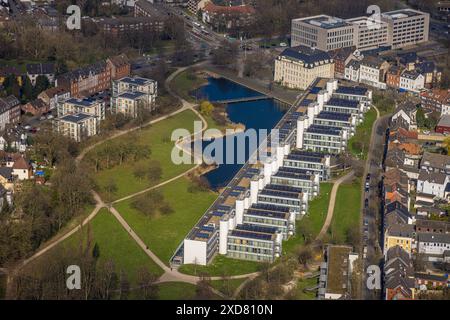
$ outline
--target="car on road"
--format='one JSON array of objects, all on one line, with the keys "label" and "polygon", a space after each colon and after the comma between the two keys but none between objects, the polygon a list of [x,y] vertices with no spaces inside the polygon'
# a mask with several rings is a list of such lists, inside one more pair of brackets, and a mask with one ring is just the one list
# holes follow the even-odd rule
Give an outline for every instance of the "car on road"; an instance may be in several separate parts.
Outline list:
[{"label": "car on road", "polygon": [[366,259],[367,255],[367,246],[364,246],[363,251],[363,258]]},{"label": "car on road", "polygon": [[47,119],[53,119],[54,117],[54,116],[50,114],[50,115],[47,116]]},{"label": "car on road", "polygon": [[368,226],[368,220],[366,217],[363,222],[364,224],[364,226]]},{"label": "car on road", "polygon": [[287,47],[287,43],[283,42],[281,42],[280,45],[280,47]]},{"label": "car on road", "polygon": [[367,208],[368,208],[369,201],[370,200],[366,198],[364,202],[364,207]]}]

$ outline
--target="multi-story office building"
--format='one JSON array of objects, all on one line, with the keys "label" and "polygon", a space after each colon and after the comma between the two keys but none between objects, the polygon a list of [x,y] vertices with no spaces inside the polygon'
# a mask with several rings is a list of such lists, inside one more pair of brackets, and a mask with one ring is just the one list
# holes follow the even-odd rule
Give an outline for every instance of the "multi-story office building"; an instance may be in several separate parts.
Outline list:
[{"label": "multi-story office building", "polygon": [[96,117],[89,114],[78,113],[66,115],[55,120],[54,125],[55,131],[76,141],[77,142],[83,141],[86,138],[97,134],[98,126],[98,121]]},{"label": "multi-story office building", "polygon": [[384,46],[390,46],[394,49],[428,41],[429,33],[429,14],[415,10],[409,9],[402,9],[381,14],[381,21],[376,21],[368,17],[358,17],[345,20],[340,18],[325,15],[321,15],[297,19],[292,20],[291,38],[292,46],[304,45],[310,47],[314,47],[326,51],[342,48],[355,46],[358,50],[368,50]]},{"label": "multi-story office building", "polygon": [[429,35],[429,28],[430,18],[428,13],[423,12],[411,9],[403,9],[399,10],[382,13],[382,21],[387,22],[390,35],[391,44],[393,49],[401,48],[407,46],[428,41]]},{"label": "multi-story office building", "polygon": [[105,119],[105,104],[103,101],[86,98],[80,99],[74,98],[70,98],[65,100],[58,104],[57,111],[58,117],[60,117],[71,114],[76,114],[81,113],[90,115],[96,117],[99,122]]},{"label": "multi-story office building", "polygon": [[296,19],[292,19],[291,40],[291,46],[293,47],[301,45],[312,47],[325,51],[354,46],[356,45],[355,31],[356,25],[347,22],[343,19],[333,17],[326,15],[318,15],[318,16]]},{"label": "multi-story office building", "polygon": [[334,64],[333,60],[328,53],[317,49],[312,49],[305,46],[299,46],[286,49],[275,59],[275,64],[274,81],[279,83],[284,86],[295,89],[306,89],[317,77],[332,78],[334,75]]},{"label": "multi-story office building", "polygon": [[355,27],[356,48],[362,51],[366,50],[375,49],[381,46],[387,46],[390,42],[390,36],[388,28],[388,23],[384,21],[374,21],[368,17],[364,16],[345,20],[350,23],[352,23]]},{"label": "multi-story office building", "polygon": [[151,111],[154,110],[157,94],[157,82],[153,80],[139,77],[127,77],[113,81],[111,101],[111,110],[115,113],[121,113],[133,117],[137,116],[139,108],[144,108]]}]

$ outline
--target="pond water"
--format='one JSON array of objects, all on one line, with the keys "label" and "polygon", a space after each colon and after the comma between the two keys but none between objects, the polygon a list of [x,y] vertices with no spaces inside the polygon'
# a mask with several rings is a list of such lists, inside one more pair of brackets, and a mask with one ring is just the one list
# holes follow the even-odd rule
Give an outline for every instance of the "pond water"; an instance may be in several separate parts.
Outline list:
[{"label": "pond water", "polygon": [[[287,110],[288,105],[273,99],[233,103],[228,104],[226,108],[227,113],[230,120],[235,123],[241,123],[245,125],[246,129],[266,129],[268,134],[279,121]],[[196,90],[192,94],[199,99],[206,99],[212,102],[222,100],[260,96],[261,94],[252,90],[223,78],[208,78],[208,84]],[[217,168],[204,175],[213,189],[217,189],[226,186],[229,182],[244,164],[220,164]],[[247,142],[245,148],[245,160],[255,151]],[[224,159],[226,152],[226,139],[223,139],[224,151]],[[204,141],[203,148],[209,145],[213,141]],[[233,136],[235,142],[237,137],[245,133],[239,133]],[[235,145],[234,152],[236,158],[237,151]]]}]

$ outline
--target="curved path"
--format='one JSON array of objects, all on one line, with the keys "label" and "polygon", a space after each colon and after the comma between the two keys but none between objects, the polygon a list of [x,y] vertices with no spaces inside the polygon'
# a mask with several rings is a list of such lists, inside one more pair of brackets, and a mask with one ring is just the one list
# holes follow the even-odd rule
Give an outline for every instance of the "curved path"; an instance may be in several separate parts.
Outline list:
[{"label": "curved path", "polygon": [[333,216],[336,198],[337,192],[339,187],[341,183],[349,179],[353,176],[354,172],[350,170],[350,172],[336,180],[332,188],[329,204],[326,218],[321,230],[318,235],[317,234],[316,240],[321,240],[328,230],[328,229],[331,224]]}]

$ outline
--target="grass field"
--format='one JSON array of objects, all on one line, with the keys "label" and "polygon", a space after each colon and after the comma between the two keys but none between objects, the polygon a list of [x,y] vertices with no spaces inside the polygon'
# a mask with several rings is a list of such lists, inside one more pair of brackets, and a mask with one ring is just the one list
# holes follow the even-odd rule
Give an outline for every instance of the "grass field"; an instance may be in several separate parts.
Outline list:
[{"label": "grass field", "polygon": [[190,77],[192,71],[187,70],[180,73],[173,79],[171,83],[171,87],[179,96],[188,101],[195,102],[196,99],[190,95],[191,91],[207,83],[207,80],[195,75],[194,77]]},{"label": "grass field", "polygon": [[[159,276],[163,273],[162,269],[152,261],[136,243],[132,239],[125,230],[109,212],[104,207],[90,223],[90,229],[92,237],[92,243],[97,243],[100,253],[99,262],[112,260],[116,267],[117,271],[124,270],[129,278],[130,283],[135,283],[137,272],[142,267],[147,266],[150,272]],[[78,232],[60,244],[67,253],[78,247],[81,241],[86,241],[87,233],[87,227]],[[37,260],[45,259],[45,254]]]},{"label": "grass field", "polygon": [[299,230],[302,223],[306,221],[311,224],[312,238],[314,238],[319,233],[325,220],[328,208],[329,201],[333,184],[328,182],[320,183],[320,194],[309,203],[309,209],[307,215],[301,220],[296,222],[296,226],[297,230],[296,235],[287,241],[283,242],[283,250],[284,254],[288,254],[294,252],[295,249],[304,242],[304,238]]},{"label": "grass field", "polygon": [[333,219],[331,225],[331,235],[338,243],[344,243],[346,238],[346,233],[349,228],[358,228],[361,206],[361,181],[359,179],[348,183],[341,184],[337,193]]},{"label": "grass field", "polygon": [[365,115],[363,122],[357,126],[355,135],[349,139],[348,144],[348,149],[353,155],[366,160],[369,147],[373,123],[375,122],[377,114],[376,115],[376,110],[372,107]]},{"label": "grass field", "polygon": [[159,300],[190,300],[194,299],[196,292],[196,286],[188,283],[176,282],[168,282],[166,283],[162,283],[158,285],[159,289]]},{"label": "grass field", "polygon": [[[194,121],[200,121],[198,117],[191,111],[185,111],[170,118],[155,124],[152,126],[130,134],[134,134],[138,143],[151,147],[151,155],[149,159],[145,159],[135,162],[128,162],[120,166],[116,166],[110,169],[102,170],[96,174],[96,180],[100,194],[105,198],[104,187],[108,182],[112,178],[117,186],[117,191],[110,197],[114,200],[142,190],[160,182],[171,178],[184,172],[194,166],[187,164],[176,165],[171,161],[171,153],[175,143],[171,139],[172,132],[176,129],[180,128],[184,128],[193,133]],[[160,163],[162,171],[161,180],[153,183],[146,179],[139,179],[134,176],[133,169],[141,163],[147,164],[154,159]],[[114,140],[126,139],[126,137],[120,137]]]},{"label": "grass field", "polygon": [[211,286],[213,287],[217,290],[230,297],[231,297],[234,292],[246,279],[231,279],[227,280],[221,280],[211,281]]},{"label": "grass field", "polygon": [[189,264],[182,265],[179,269],[180,272],[193,275],[199,275],[203,273],[206,273],[211,276],[236,275],[246,274],[256,272],[257,272],[263,264],[256,262],[252,261],[248,261],[228,258],[222,255],[217,255],[211,263],[207,266],[201,266],[197,265]]},{"label": "grass field", "polygon": [[300,279],[298,282],[296,289],[296,296],[295,294],[296,299],[301,300],[314,300],[316,297],[316,293],[315,291],[311,292],[307,291],[306,292],[302,291],[306,288],[309,288],[314,287],[317,283],[318,279],[316,278],[312,278],[308,279]]},{"label": "grass field", "polygon": [[118,203],[114,206],[121,214],[126,221],[141,238],[164,263],[168,264],[170,258],[178,246],[190,230],[211,204],[216,198],[218,194],[211,192],[202,192],[188,193],[188,187],[191,182],[186,178],[181,178],[164,186],[159,189],[165,197],[165,201],[169,203],[174,212],[164,216],[148,217],[136,210],[131,206],[133,200],[129,200]]}]

